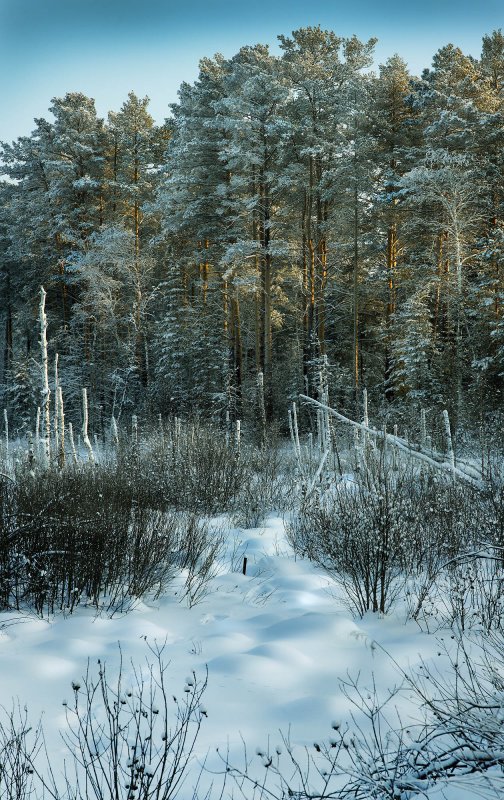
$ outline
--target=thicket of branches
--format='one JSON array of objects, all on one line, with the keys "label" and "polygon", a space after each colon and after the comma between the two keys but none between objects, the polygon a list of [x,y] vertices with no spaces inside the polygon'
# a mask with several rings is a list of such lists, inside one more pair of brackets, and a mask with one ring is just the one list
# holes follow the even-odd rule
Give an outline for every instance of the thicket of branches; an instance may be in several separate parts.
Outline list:
[{"label": "thicket of branches", "polygon": [[95,441],[93,458],[81,452],[75,461],[69,451],[65,462],[54,457],[48,464],[41,442],[7,450],[3,441],[0,450],[4,465],[0,470],[0,609],[31,610],[38,614],[71,613],[83,603],[110,614],[127,610],[141,597],[161,595],[175,579],[183,578],[177,594],[192,604],[203,596],[209,581],[219,567],[224,547],[224,530],[210,519],[212,515],[227,513],[238,524],[258,525],[265,513],[285,502],[285,473],[289,471],[289,459],[270,439],[268,448],[260,448],[196,420],[185,425],[178,419],[141,432],[115,429],[115,440]]},{"label": "thicket of branches", "polygon": [[384,614],[402,608],[407,618],[415,619],[423,629],[432,632],[444,627],[465,631],[475,627],[487,631],[500,629],[503,623],[502,580],[504,512],[502,471],[494,468],[478,486],[454,478],[449,471],[433,469],[403,455],[397,459],[387,450],[367,442],[357,452],[360,462],[355,472],[340,475],[330,472],[311,485],[311,491],[300,494],[286,521],[287,535],[295,552],[308,558],[326,570],[343,591],[343,596],[352,612],[360,617],[370,611]]},{"label": "thicket of branches", "polygon": [[[256,751],[256,758],[245,755],[245,763],[241,765],[223,759],[236,785],[236,797],[248,800],[283,800],[288,797],[306,800],[416,800],[444,790],[469,792],[474,797],[499,798],[503,789],[502,715],[504,710],[502,673],[503,642],[501,632],[487,639],[452,636],[449,647],[440,643],[439,657],[443,667],[422,663],[417,671],[398,671],[398,684],[381,696],[374,685],[367,686],[349,677],[339,682],[339,687],[354,707],[346,720],[332,720],[330,733],[303,752],[284,735],[280,745],[270,745]],[[413,699],[414,707],[402,717],[398,707],[405,696]]]},{"label": "thicket of branches", "polygon": [[26,475],[0,483],[0,609],[30,610],[43,617],[57,612],[72,613],[77,606],[85,604],[110,614],[128,610],[141,597],[161,595],[180,572],[185,576],[185,588],[189,601],[211,574],[222,548],[222,533],[194,514],[143,504],[128,477],[119,471],[93,468],[68,469],[63,472],[47,471],[43,474],[44,492],[40,491],[41,475]]},{"label": "thicket of branches", "polygon": [[81,386],[89,387],[93,430],[124,411],[192,411],[202,407],[241,418],[255,415],[256,374],[263,373],[266,417],[284,419],[287,399],[301,392],[315,395],[321,360],[327,355],[330,395],[339,407],[355,408],[359,388],[367,384],[376,407],[384,396],[392,412],[410,403],[449,408],[454,427],[499,408],[502,386],[504,36],[498,30],[484,37],[480,59],[471,58],[451,44],[441,48],[420,79],[410,76],[400,56],[393,56],[374,74],[369,72],[374,44],[315,28],[303,28],[280,38],[281,55],[272,55],[265,46],[243,47],[233,58],[203,58],[195,84],[183,84],[165,126],[155,126],[146,101],[131,93],[119,112],[99,120],[92,99],[75,92],[51,101],[52,119],[37,119],[33,133],[1,148],[2,170],[10,179],[0,184],[0,403],[8,409],[13,429],[32,426],[40,397],[36,313],[40,284],[47,289],[49,356],[59,352],[61,383],[69,419],[78,416]]}]

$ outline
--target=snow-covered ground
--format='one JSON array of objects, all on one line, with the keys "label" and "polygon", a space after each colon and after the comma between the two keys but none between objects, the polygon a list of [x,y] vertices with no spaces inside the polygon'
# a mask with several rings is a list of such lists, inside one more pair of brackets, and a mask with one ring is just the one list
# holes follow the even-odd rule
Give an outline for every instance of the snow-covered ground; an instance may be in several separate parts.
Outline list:
[{"label": "snow-covered ground", "polygon": [[[120,642],[126,672],[130,659],[141,665],[150,654],[146,642],[167,642],[163,657],[170,662],[168,669],[170,692],[182,692],[186,678],[193,670],[202,679],[208,666],[208,686],[204,698],[207,713],[196,748],[196,755],[215,769],[223,767],[214,750],[229,751],[233,762],[243,766],[243,740],[252,756],[258,748],[274,747],[289,730],[293,744],[312,746],[329,738],[333,719],[348,720],[351,704],[341,689],[339,679],[355,678],[363,688],[374,682],[380,695],[402,682],[399,667],[410,672],[422,660],[441,659],[438,640],[404,619],[400,610],[384,618],[370,614],[360,621],[353,618],[329,577],[307,561],[295,558],[286,540],[282,519],[269,517],[261,529],[231,530],[228,536],[230,557],[197,605],[180,602],[174,585],[170,594],[153,603],[143,602],[127,614],[108,618],[83,608],[67,618],[57,616],[49,620],[30,618],[13,622],[13,613],[0,615],[0,624],[6,623],[0,635],[1,688],[0,703],[6,708],[12,707],[12,697],[27,706],[33,723],[42,716],[49,754],[56,770],[63,764],[64,748],[59,732],[65,725],[64,701],[72,701],[72,681],[80,682],[89,662],[106,661],[110,673],[118,666]],[[443,793],[431,791],[431,799],[467,800],[477,796],[475,783],[466,791],[459,785]],[[405,693],[393,700],[405,725],[415,710]],[[241,571],[244,554],[248,559],[246,576]]]}]

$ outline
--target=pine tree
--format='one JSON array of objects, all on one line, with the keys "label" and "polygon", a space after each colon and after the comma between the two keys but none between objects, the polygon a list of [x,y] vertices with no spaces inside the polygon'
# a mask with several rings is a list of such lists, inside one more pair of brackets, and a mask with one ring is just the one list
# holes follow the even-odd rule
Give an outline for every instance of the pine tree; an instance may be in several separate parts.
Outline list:
[{"label": "pine tree", "polygon": [[107,132],[109,141],[107,159],[108,174],[107,191],[108,195],[107,222],[115,227],[132,233],[132,252],[124,269],[124,282],[131,290],[125,292],[124,304],[131,307],[131,321],[134,332],[133,356],[129,365],[136,370],[140,384],[145,387],[148,381],[148,336],[146,328],[147,322],[145,314],[147,299],[146,294],[150,289],[150,276],[154,268],[149,253],[149,241],[156,232],[156,224],[152,211],[152,207],[166,131],[157,128],[148,110],[149,98],[140,99],[131,91],[120,112],[109,114]]},{"label": "pine tree", "polygon": [[[223,97],[222,83],[229,65],[221,55],[212,59],[202,59],[199,77],[193,86],[182,84],[179,93],[179,102],[171,107],[173,118],[170,122],[170,136],[154,207],[159,215],[165,253],[166,273],[164,287],[166,302],[160,313],[156,336],[156,351],[161,359],[162,393],[174,398],[186,408],[198,400],[191,392],[186,378],[175,381],[174,376],[190,376],[196,340],[201,351],[198,359],[202,372],[212,376],[212,393],[222,397],[228,386],[234,396],[240,389],[234,364],[242,359],[230,334],[229,315],[229,291],[226,278],[219,264],[230,238],[228,217],[222,206],[222,188],[228,179],[229,171],[220,156],[221,139],[224,134],[213,105]],[[188,336],[187,320],[199,319],[198,337]],[[221,354],[228,349],[228,360]]]},{"label": "pine tree", "polygon": [[255,354],[257,370],[263,374],[267,417],[272,416],[273,326],[273,296],[287,253],[278,212],[282,204],[281,188],[279,184],[279,164],[282,160],[282,136],[283,130],[282,109],[288,93],[279,73],[278,60],[270,55],[266,47],[257,46],[253,48],[242,48],[232,62],[223,83],[224,95],[214,106],[217,116],[217,123],[224,133],[220,143],[220,158],[225,163],[228,173],[226,180],[218,189],[222,198],[221,207],[229,222],[231,237],[221,259],[229,294],[235,326],[239,300],[238,288],[243,281],[254,287],[256,309]]},{"label": "pine tree", "polygon": [[[385,387],[385,396],[390,402],[394,399],[391,351],[393,322],[402,301],[409,296],[409,273],[405,227],[407,219],[407,210],[401,201],[400,182],[402,177],[411,167],[421,152],[422,139],[418,116],[411,101],[413,82],[405,62],[396,54],[380,67],[378,76],[370,86],[370,102],[365,125],[370,135],[371,159],[374,170],[373,208],[371,214],[371,226],[375,236],[376,255],[382,287],[379,298],[382,308],[378,325],[384,347],[383,364]],[[373,291],[377,293],[377,286],[373,286]],[[373,347],[379,348],[378,340]]]},{"label": "pine tree", "polygon": [[[300,219],[301,241],[298,245],[302,272],[304,336],[303,347],[303,370],[309,391],[316,391],[319,357],[325,355],[327,319],[326,296],[329,282],[336,277],[331,272],[336,261],[329,247],[332,226],[331,213],[337,201],[341,202],[340,171],[340,159],[355,160],[355,152],[349,152],[347,132],[349,123],[353,129],[352,112],[355,101],[359,96],[358,77],[360,70],[370,64],[375,39],[363,43],[355,38],[345,39],[318,27],[295,30],[291,37],[280,36],[284,69],[291,91],[289,117],[293,131],[293,149],[295,153],[296,169],[291,176],[291,196],[297,200],[295,214]],[[358,317],[357,307],[354,301],[354,362],[357,344],[355,323]],[[356,176],[346,179],[353,183],[355,196]],[[356,231],[354,219],[354,245]]]}]

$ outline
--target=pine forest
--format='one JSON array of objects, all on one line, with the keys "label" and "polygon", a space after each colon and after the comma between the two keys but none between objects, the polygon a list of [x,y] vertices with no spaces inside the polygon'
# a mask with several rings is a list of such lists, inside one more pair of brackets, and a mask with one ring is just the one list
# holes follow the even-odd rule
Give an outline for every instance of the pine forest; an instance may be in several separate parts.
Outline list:
[{"label": "pine forest", "polygon": [[314,26],[279,36],[279,56],[260,45],[243,47],[233,58],[202,58],[197,82],[183,85],[164,125],[154,125],[147,99],[131,93],[120,109],[99,120],[92,99],[76,92],[52,100],[50,121],[36,118],[33,133],[1,148],[4,178],[0,186],[0,404],[7,409],[12,431],[33,429],[41,395],[38,309],[41,285],[45,289],[49,362],[57,355],[67,414],[79,417],[82,386],[88,389],[92,425],[97,429],[114,415],[195,414],[255,422],[258,373],[263,375],[265,418],[285,428],[287,405],[300,394],[318,398],[321,369],[336,407],[358,415],[364,387],[377,417],[399,423],[423,406],[435,413],[447,408],[454,432],[494,424],[501,404],[504,369],[503,283],[504,279],[504,37],[499,29],[484,37],[479,61],[449,43],[438,51],[420,79],[410,75],[401,56],[394,55],[372,73],[374,39],[343,38]]}]

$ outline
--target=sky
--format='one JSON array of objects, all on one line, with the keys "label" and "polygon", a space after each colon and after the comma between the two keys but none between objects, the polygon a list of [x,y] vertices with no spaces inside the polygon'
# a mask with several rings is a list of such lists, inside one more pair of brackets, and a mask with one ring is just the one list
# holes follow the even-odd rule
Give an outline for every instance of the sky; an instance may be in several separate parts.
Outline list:
[{"label": "sky", "polygon": [[199,59],[220,52],[229,58],[244,44],[266,43],[275,48],[277,34],[287,34],[300,27],[319,24],[344,36],[355,34],[362,39],[377,36],[376,60],[378,65],[397,52],[407,61],[413,73],[420,74],[439,47],[451,42],[477,58],[480,53],[482,36],[504,25],[504,0],[424,0],[421,4],[403,0],[256,0],[248,3],[238,0],[35,0],[0,0],[0,141],[9,141],[32,131],[34,117],[52,118],[48,111],[52,99],[71,91],[79,91],[95,99],[99,116],[105,116],[109,110],[119,110],[130,90],[151,99],[150,111],[159,124],[169,115],[169,104],[176,101],[181,81],[193,82],[197,77]]}]

